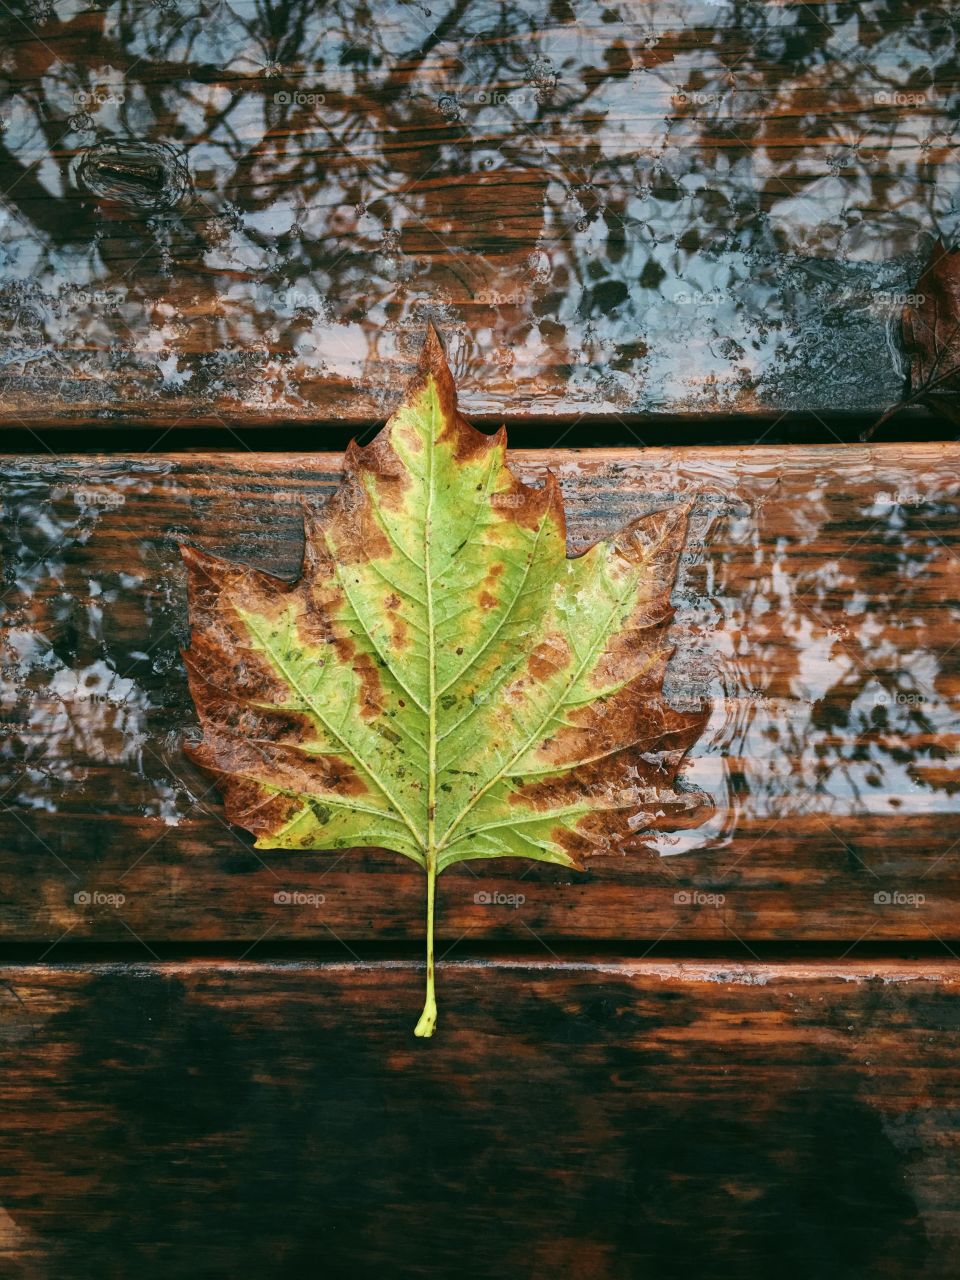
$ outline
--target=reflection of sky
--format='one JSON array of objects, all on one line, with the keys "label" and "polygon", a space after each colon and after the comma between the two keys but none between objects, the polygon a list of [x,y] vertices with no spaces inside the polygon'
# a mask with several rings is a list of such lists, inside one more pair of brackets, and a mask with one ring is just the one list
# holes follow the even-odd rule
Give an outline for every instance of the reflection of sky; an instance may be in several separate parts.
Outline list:
[{"label": "reflection of sky", "polygon": [[[960,735],[957,564],[951,545],[960,501],[960,469],[948,450],[909,474],[892,446],[858,450],[861,466],[832,471],[829,451],[784,458],[774,449],[754,448],[732,462],[727,451],[657,453],[656,462],[617,463],[616,485],[574,455],[559,469],[571,523],[581,540],[599,536],[640,512],[695,497],[696,503],[676,589],[675,651],[664,688],[669,701],[682,710],[711,701],[710,721],[683,769],[685,783],[712,796],[716,812],[696,830],[658,833],[650,842],[664,854],[726,845],[742,823],[803,816],[887,815],[899,824],[920,813],[960,811],[955,748]],[[50,812],[107,794],[116,809],[176,822],[189,806],[180,743],[185,726],[193,721],[178,649],[186,634],[182,572],[173,535],[192,540],[206,528],[232,529],[232,541],[214,550],[290,574],[300,543],[298,484],[274,496],[274,519],[264,522],[261,491],[243,496],[244,482],[205,496],[201,508],[177,507],[189,490],[169,459],[136,465],[8,462],[5,489],[0,705],[7,730],[0,739],[0,772],[25,806]],[[517,459],[524,480],[542,480],[543,461],[530,452]],[[156,530],[157,511],[176,526]],[[122,569],[108,549],[126,548]],[[275,563],[279,537],[287,559]]]},{"label": "reflection of sky", "polygon": [[[175,777],[157,777],[154,683],[179,662],[169,614],[176,585],[158,571],[160,562],[151,541],[139,539],[124,513],[126,501],[150,491],[149,479],[108,469],[102,475],[65,481],[63,469],[54,483],[13,466],[3,483],[6,530],[4,553],[5,575],[0,602],[3,629],[0,644],[0,714],[5,728],[0,743],[0,768],[7,786],[16,777],[16,804],[56,813],[62,796],[102,798],[102,770],[118,769],[125,782],[111,785],[106,794],[122,793],[121,808],[174,823],[189,798]],[[96,548],[102,521],[117,536],[129,534],[129,569],[103,573]],[[117,620],[135,598],[133,631],[126,636]],[[145,663],[154,680],[142,678]]]},{"label": "reflection of sky", "polygon": [[[253,4],[221,4],[195,18],[145,1],[104,5],[96,65],[72,61],[76,44],[33,59],[22,28],[4,56],[10,89],[0,107],[3,207],[0,213],[0,334],[10,403],[28,401],[58,377],[63,399],[120,396],[95,380],[108,368],[136,374],[137,395],[213,398],[237,386],[249,404],[296,416],[311,410],[300,384],[319,377],[347,384],[346,401],[376,410],[392,391],[376,381],[384,359],[409,348],[429,314],[443,323],[472,411],[602,410],[766,404],[868,407],[895,398],[901,381],[889,335],[932,236],[957,234],[959,174],[956,151],[957,9],[936,3],[879,21],[873,6],[648,5],[613,21],[607,5],[576,5],[577,22],[544,22],[542,6],[469,3],[437,41],[428,39],[447,8],[384,4],[367,27],[346,2],[312,17],[291,9],[287,28],[266,32]],[[188,166],[195,190],[170,208],[139,208],[135,198],[92,211],[80,202],[78,164],[86,149],[116,141],[165,145]],[[62,3],[38,34],[53,51],[75,10]],[[196,351],[249,351],[248,363],[197,359]],[[156,64],[183,65],[182,79],[157,78]]]}]

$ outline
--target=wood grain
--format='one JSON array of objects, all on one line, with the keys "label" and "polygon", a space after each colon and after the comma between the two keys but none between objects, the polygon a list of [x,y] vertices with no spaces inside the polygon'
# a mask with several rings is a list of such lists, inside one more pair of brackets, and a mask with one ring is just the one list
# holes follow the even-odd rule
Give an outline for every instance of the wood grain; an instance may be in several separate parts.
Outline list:
[{"label": "wood grain", "polygon": [[464,0],[429,6],[335,0],[320,12],[219,4],[215,23],[202,6],[122,0],[69,10],[14,1],[0,15],[6,61],[0,96],[0,424],[261,423],[373,419],[410,366],[428,317],[447,334],[468,413],[540,420],[596,414],[770,414],[790,410],[879,412],[899,397],[904,375],[891,333],[933,239],[957,237],[956,97],[960,80],[955,9],[945,0],[852,6],[849,18],[831,3],[739,5],[682,0],[616,7],[594,0],[490,6]]},{"label": "wood grain", "polygon": [[433,1042],[411,1036],[423,975],[415,966],[174,964],[4,968],[0,974],[0,1192],[4,1275],[19,1280],[140,1277],[370,1275],[476,1278],[582,1276],[596,1280],[777,1275],[834,1280],[954,1277],[960,1228],[955,1190],[960,1168],[958,964],[774,966],[547,963],[445,964],[440,968],[441,1028]]},{"label": "wood grain", "polygon": [[[960,682],[958,525],[960,446],[862,447],[515,453],[511,464],[533,482],[552,464],[562,479],[573,548],[608,534],[636,514],[683,500],[694,504],[676,591],[675,651],[665,688],[675,706],[711,703],[710,721],[684,772],[689,784],[709,793],[716,808],[696,829],[665,835],[643,856],[594,858],[585,874],[505,863],[455,869],[441,881],[440,935],[450,943],[460,939],[683,941],[916,939],[931,945],[960,938],[960,797],[956,768]],[[188,454],[121,458],[49,457],[4,462],[3,773],[0,916],[7,941],[103,939],[167,941],[420,939],[421,878],[396,855],[255,853],[246,834],[224,824],[216,789],[185,760],[181,743],[195,724],[178,647],[188,639],[179,540],[283,574],[296,573],[302,546],[300,503],[321,503],[335,484],[340,459],[334,456]]]}]

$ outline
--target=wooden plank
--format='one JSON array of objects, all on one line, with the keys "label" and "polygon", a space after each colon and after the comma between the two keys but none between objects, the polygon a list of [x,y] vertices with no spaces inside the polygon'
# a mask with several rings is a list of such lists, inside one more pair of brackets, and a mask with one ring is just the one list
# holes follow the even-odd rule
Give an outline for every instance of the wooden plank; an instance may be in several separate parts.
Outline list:
[{"label": "wooden plank", "polygon": [[[500,862],[453,869],[441,882],[440,935],[445,939],[689,939],[949,940],[960,937],[960,789],[957,782],[960,446],[952,445],[622,451],[513,454],[514,469],[531,482],[557,468],[569,512],[571,545],[579,548],[640,513],[683,500],[695,504],[675,594],[675,643],[666,689],[677,706],[710,699],[713,714],[683,774],[716,804],[694,830],[660,836],[648,854],[594,857],[586,873]],[[246,834],[224,824],[216,789],[187,763],[180,744],[196,723],[178,650],[189,637],[178,539],[280,573],[295,573],[302,547],[300,503],[319,504],[337,481],[338,456],[184,454],[122,458],[20,458],[3,462],[3,694],[0,932],[9,941],[94,938],[159,940],[420,939],[423,889],[419,873],[396,855],[255,853]]]},{"label": "wooden plank", "polygon": [[166,965],[4,968],[0,974],[2,1256],[6,1277],[305,1275],[320,1256],[324,1274],[487,1278],[573,1276],[618,1280],[639,1276],[813,1275],[841,1280],[954,1277],[960,1239],[956,1183],[960,1170],[958,964],[851,966],[561,964],[442,965],[442,1027],[429,1043],[412,1038],[423,973],[411,965]]},{"label": "wooden plank", "polygon": [[514,417],[847,410],[874,414],[898,398],[903,376],[891,330],[935,234],[957,235],[956,22],[951,4],[914,0],[843,15],[830,3],[731,5],[702,0],[611,6],[604,1],[492,8],[456,0],[437,6],[337,4],[329,13],[283,22],[242,5],[182,14],[152,0],[107,0],[93,8],[6,7],[0,25],[8,58],[0,101],[0,298],[1,422],[261,423],[379,418],[432,316],[447,334],[469,414]]}]

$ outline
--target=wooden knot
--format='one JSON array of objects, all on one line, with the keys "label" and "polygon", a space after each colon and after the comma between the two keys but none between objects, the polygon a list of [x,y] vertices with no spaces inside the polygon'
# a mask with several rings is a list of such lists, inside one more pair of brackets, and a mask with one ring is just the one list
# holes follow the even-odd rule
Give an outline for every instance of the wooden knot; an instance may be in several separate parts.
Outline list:
[{"label": "wooden knot", "polygon": [[171,147],[166,144],[115,140],[96,144],[87,150],[78,164],[77,179],[79,187],[100,203],[117,205],[142,212],[159,212],[171,210],[181,203],[191,188],[191,180],[186,164]]}]

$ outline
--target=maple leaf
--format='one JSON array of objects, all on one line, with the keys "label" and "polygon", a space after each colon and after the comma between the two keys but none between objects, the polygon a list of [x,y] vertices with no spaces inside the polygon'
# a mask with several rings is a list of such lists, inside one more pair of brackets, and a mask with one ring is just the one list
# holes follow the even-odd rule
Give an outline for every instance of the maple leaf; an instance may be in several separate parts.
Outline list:
[{"label": "maple leaf", "polygon": [[483,435],[458,415],[454,384],[437,335],[431,328],[414,378],[395,413],[369,447],[349,446],[341,486],[320,515],[307,515],[302,573],[292,582],[185,547],[192,643],[183,654],[204,737],[190,757],[219,780],[228,818],[256,835],[256,848],[310,850],[378,847],[402,853],[425,871],[427,905],[427,995],[415,1034],[428,1037],[436,1024],[433,945],[436,877],[450,866],[473,858],[520,857],[578,868],[585,853],[629,849],[657,825],[686,825],[703,806],[703,796],[674,788],[677,768],[704,719],[669,707],[660,692],[668,660],[669,597],[685,535],[685,507],[644,516],[579,556],[568,559],[563,502],[553,474],[540,489],[525,485],[505,466],[506,434]]},{"label": "maple leaf", "polygon": [[901,322],[904,345],[911,359],[908,393],[860,437],[868,440],[875,431],[903,409],[920,402],[960,423],[960,249],[947,250],[942,239],[938,239],[915,289],[916,305],[908,302],[903,308]]}]

